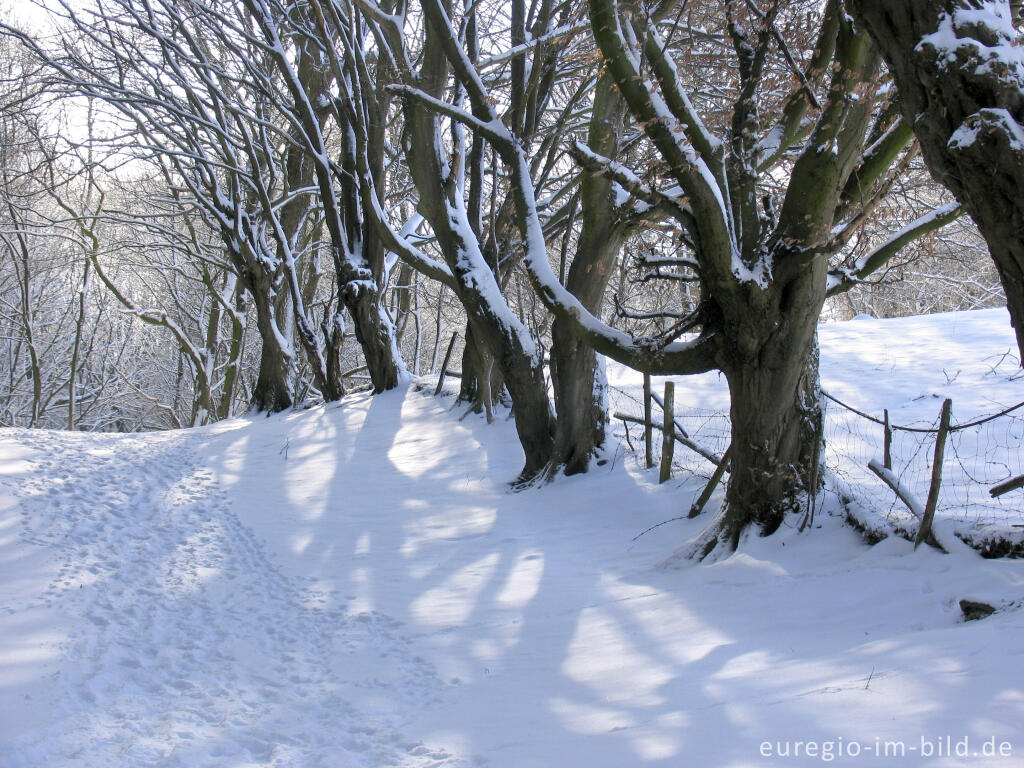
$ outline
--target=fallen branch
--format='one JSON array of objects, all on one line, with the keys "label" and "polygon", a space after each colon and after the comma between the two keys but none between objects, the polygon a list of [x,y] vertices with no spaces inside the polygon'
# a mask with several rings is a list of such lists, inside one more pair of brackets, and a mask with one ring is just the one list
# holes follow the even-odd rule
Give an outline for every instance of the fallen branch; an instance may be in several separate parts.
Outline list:
[{"label": "fallen branch", "polygon": [[711,478],[698,498],[691,507],[688,514],[689,519],[698,516],[703,510],[711,496],[714,490],[720,482],[728,466],[731,452],[731,444],[723,455]]},{"label": "fallen branch", "polygon": [[1024,487],[1024,475],[1020,475],[990,488],[990,495],[995,498],[1014,490]]},{"label": "fallen branch", "polygon": [[[924,519],[925,508],[913,494],[900,480],[892,470],[886,468],[876,459],[872,459],[868,464],[868,468],[893,490],[897,497],[906,505],[909,510],[919,521]],[[947,550],[936,540],[933,532],[929,530],[924,540],[927,544],[947,554]]]}]

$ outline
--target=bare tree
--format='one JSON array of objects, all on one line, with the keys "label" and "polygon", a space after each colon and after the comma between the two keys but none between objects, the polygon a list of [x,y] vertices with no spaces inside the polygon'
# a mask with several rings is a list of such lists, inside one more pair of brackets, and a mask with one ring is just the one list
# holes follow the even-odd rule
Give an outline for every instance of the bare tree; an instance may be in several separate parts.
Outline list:
[{"label": "bare tree", "polygon": [[[591,25],[606,64],[631,113],[657,151],[659,166],[641,175],[590,150],[590,159],[634,197],[653,206],[668,206],[679,228],[679,243],[690,253],[676,257],[674,267],[693,275],[700,289],[699,303],[656,338],[633,339],[606,327],[561,287],[550,271],[524,161],[513,136],[496,131],[487,97],[464,57],[448,46],[458,74],[470,90],[474,115],[461,117],[497,145],[513,172],[528,267],[541,295],[555,313],[598,350],[640,369],[670,375],[721,369],[730,385],[733,447],[726,507],[693,549],[702,558],[719,547],[734,548],[743,529],[755,522],[765,534],[775,530],[802,491],[816,492],[817,478],[812,476],[820,429],[815,329],[826,294],[878,268],[893,251],[877,250],[851,268],[835,267],[829,284],[829,264],[889,186],[888,173],[897,173],[911,134],[880,98],[876,78],[879,57],[869,41],[855,32],[840,1],[829,2],[818,17],[817,35],[801,65],[777,30],[781,5],[774,2],[764,13],[751,3],[742,15],[731,5],[721,37],[707,43],[721,55],[721,40],[731,42],[730,68],[740,79],[731,87],[718,87],[728,97],[703,101],[703,112],[685,84],[695,74],[679,67],[669,40],[675,24],[664,25],[639,5],[590,0]],[[907,230],[917,235],[936,228],[956,212],[945,210],[922,218]],[[798,83],[786,96],[768,87],[780,69]]]},{"label": "bare tree", "polygon": [[502,236],[493,222],[489,233],[483,233],[481,222],[483,154],[473,144],[458,121],[452,122],[447,136],[440,113],[431,104],[415,98],[403,98],[405,153],[411,179],[418,193],[417,210],[430,227],[444,262],[432,259],[400,232],[395,231],[380,204],[379,194],[366,151],[370,114],[360,106],[368,103],[364,94],[376,86],[362,55],[358,18],[364,18],[372,29],[382,57],[386,56],[400,84],[393,89],[400,94],[424,93],[428,101],[441,99],[449,85],[449,68],[444,49],[450,35],[456,45],[455,30],[424,24],[422,49],[415,58],[404,30],[408,18],[397,9],[365,0],[356,8],[333,2],[330,7],[335,33],[346,40],[348,76],[337,78],[351,90],[344,103],[360,108],[351,111],[351,123],[358,132],[356,140],[366,210],[372,213],[389,247],[418,269],[450,286],[466,311],[474,345],[482,354],[484,391],[481,399],[489,405],[490,364],[496,365],[512,400],[518,436],[526,457],[520,481],[530,481],[545,468],[551,456],[554,420],[547,394],[541,346],[502,296],[500,277],[512,254],[501,250]]},{"label": "bare tree", "polygon": [[[263,55],[273,62],[289,101],[279,100],[278,105],[291,126],[291,141],[301,154],[293,161],[300,167],[306,164],[312,170],[326,229],[329,234],[339,294],[338,307],[347,307],[354,321],[356,336],[362,347],[375,392],[393,388],[404,374],[404,367],[395,340],[394,326],[383,305],[384,248],[374,227],[368,223],[360,205],[353,133],[343,121],[338,139],[341,161],[333,161],[324,125],[331,113],[331,66],[328,49],[334,38],[321,39],[317,33],[326,28],[314,26],[307,3],[285,5],[267,0],[244,0],[244,7],[263,38]],[[381,166],[384,155],[379,136],[367,153]],[[339,314],[336,319],[338,338],[343,330]],[[334,115],[344,115],[346,111],[335,108]]]},{"label": "bare tree", "polygon": [[[97,14],[65,8],[65,17],[79,38],[65,40],[61,50],[50,53],[35,45],[36,51],[55,72],[66,89],[102,100],[126,116],[144,140],[143,151],[164,166],[172,180],[188,194],[220,236],[234,267],[254,301],[263,350],[260,374],[253,396],[256,408],[279,411],[293,402],[291,325],[293,321],[319,392],[330,400],[341,396],[340,365],[328,361],[303,297],[299,238],[307,229],[305,221],[320,209],[320,199],[310,187],[293,188],[302,181],[303,163],[295,161],[295,136],[279,98],[273,63],[266,61],[265,49],[242,29],[245,12],[239,7],[216,10],[201,4],[130,2],[107,3]],[[331,321],[324,323],[327,356],[337,357],[344,326],[340,302]],[[360,274],[341,273],[338,289],[359,291]],[[275,296],[289,296],[290,302],[282,306]],[[336,268],[348,268],[343,259],[336,259]]]}]

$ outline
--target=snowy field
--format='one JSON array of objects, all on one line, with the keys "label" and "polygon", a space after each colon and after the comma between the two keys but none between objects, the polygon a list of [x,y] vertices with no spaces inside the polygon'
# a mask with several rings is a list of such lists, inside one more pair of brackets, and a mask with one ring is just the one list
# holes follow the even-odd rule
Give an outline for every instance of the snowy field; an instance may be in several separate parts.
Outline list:
[{"label": "snowy field", "polygon": [[[1024,742],[1024,560],[985,560],[963,545],[946,555],[893,538],[868,547],[826,498],[813,529],[747,539],[733,557],[711,564],[681,563],[671,555],[706,523],[706,518],[668,523],[633,541],[642,530],[685,512],[704,482],[681,471],[662,487],[636,454],[616,449],[595,472],[513,495],[506,487],[522,465],[511,422],[459,417],[450,400],[411,389],[271,418],[240,419],[199,430],[129,436],[10,430],[0,432],[0,766],[7,768],[202,766],[571,768],[797,766],[1023,766]],[[1004,310],[893,321],[862,320],[822,326],[823,383],[838,399],[874,414],[887,407],[894,423],[933,423],[942,397],[952,397],[958,423],[1024,400],[1024,381],[1000,357],[1014,345]],[[678,380],[676,402],[713,412],[728,403],[718,376]],[[988,619],[964,624],[958,600],[977,598],[1006,608]],[[636,391],[639,378],[617,367],[608,372],[619,398]],[[1012,504],[1024,519],[1024,494],[1017,492],[1001,523],[1012,527]],[[1005,447],[1002,462],[1020,461],[1015,448]]]}]

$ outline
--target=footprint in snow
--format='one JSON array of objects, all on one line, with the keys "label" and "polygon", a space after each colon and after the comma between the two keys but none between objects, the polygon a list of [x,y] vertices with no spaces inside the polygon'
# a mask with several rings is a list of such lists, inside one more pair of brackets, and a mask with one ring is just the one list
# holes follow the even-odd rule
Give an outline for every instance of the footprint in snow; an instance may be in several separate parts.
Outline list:
[{"label": "footprint in snow", "polygon": [[[40,599],[75,619],[57,675],[61,702],[51,726],[0,747],[0,764],[15,766],[223,766],[245,763],[280,766],[459,766],[461,762],[445,751],[426,747],[404,750],[399,732],[406,719],[448,688],[426,661],[411,655],[399,622],[376,612],[349,618],[343,611],[308,605],[306,585],[281,573],[264,547],[237,518],[211,472],[193,464],[195,437],[185,433],[139,436],[20,433],[41,458],[21,489],[23,538],[50,548],[62,560],[56,578]],[[363,680],[336,674],[346,655],[369,649],[379,650],[394,675],[377,683],[394,704],[366,715],[345,700]]]}]

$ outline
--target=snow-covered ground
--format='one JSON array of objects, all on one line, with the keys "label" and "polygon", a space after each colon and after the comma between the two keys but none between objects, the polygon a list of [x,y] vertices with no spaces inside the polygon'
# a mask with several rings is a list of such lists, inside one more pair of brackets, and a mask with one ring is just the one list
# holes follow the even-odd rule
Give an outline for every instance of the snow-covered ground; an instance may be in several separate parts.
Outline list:
[{"label": "snow-covered ground", "polygon": [[[448,400],[411,389],[271,418],[232,421],[200,430],[125,436],[10,430],[0,433],[0,766],[64,767],[198,766],[592,768],[631,766],[1024,765],[1024,560],[985,560],[964,546],[947,555],[893,537],[869,548],[827,501],[812,530],[746,540],[736,555],[712,564],[681,563],[671,555],[706,523],[706,518],[671,522],[633,540],[647,527],[684,513],[704,482],[683,472],[662,487],[636,456],[617,450],[592,474],[513,494],[506,488],[522,462],[510,422],[465,418]],[[887,406],[895,423],[933,422],[942,397],[953,396],[958,422],[1024,400],[1024,382],[997,359],[1013,345],[1004,310],[895,321],[860,321],[822,326],[824,385],[839,398],[872,413]],[[722,382],[711,376],[679,380],[676,401],[713,411],[726,403]],[[985,620],[963,623],[958,600],[980,598],[1006,608]],[[609,377],[619,393],[636,390],[637,377],[614,367]]]}]

